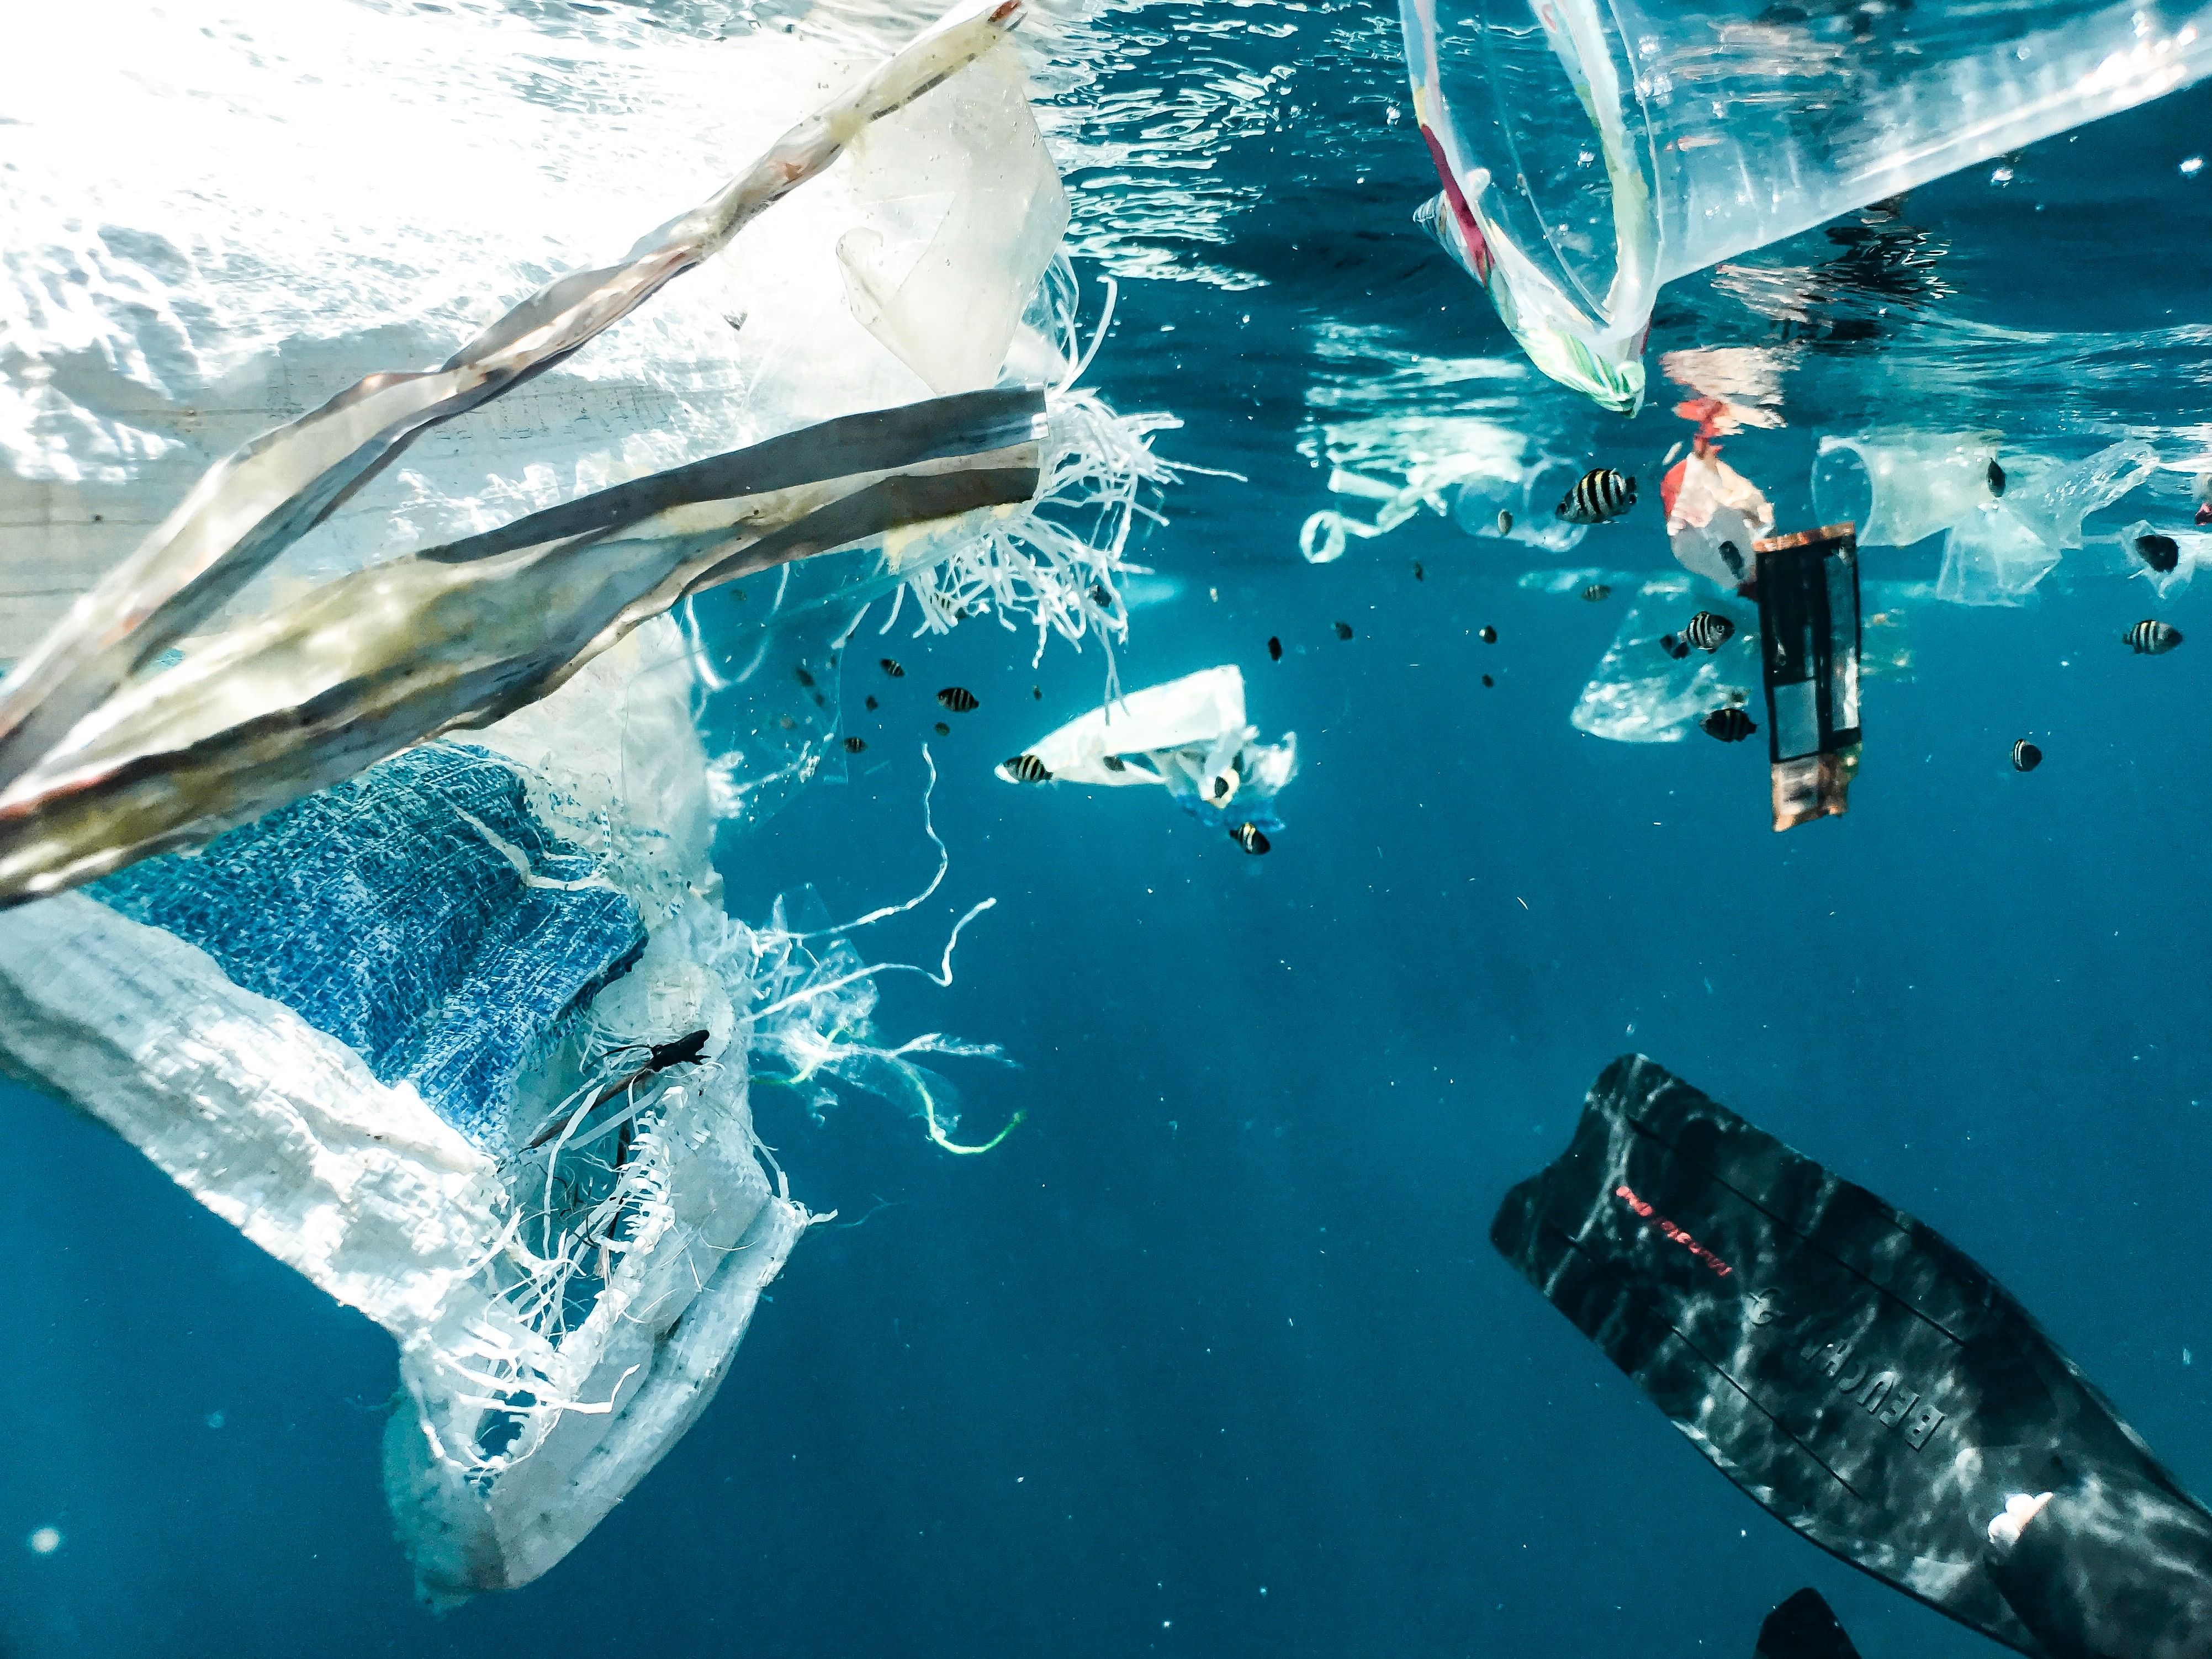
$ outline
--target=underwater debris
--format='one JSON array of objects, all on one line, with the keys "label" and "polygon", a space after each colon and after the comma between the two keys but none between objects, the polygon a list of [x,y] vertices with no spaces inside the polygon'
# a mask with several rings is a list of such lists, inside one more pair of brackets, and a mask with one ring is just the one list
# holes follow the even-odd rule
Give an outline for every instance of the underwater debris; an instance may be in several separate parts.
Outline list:
[{"label": "underwater debris", "polygon": [[2191,586],[2197,571],[2212,561],[2212,533],[2197,531],[2160,532],[2148,521],[2139,520],[2124,527],[2118,535],[2125,563],[2132,568],[2130,574],[2147,579],[2163,599]]},{"label": "underwater debris", "polygon": [[1701,434],[1692,443],[1691,453],[1668,470],[1661,481],[1661,494],[1670,549],[1682,567],[1730,592],[1742,587],[1750,574],[1747,550],[1773,532],[1772,506],[1751,482],[1720,459],[1717,448]]},{"label": "underwater debris", "polygon": [[1040,781],[1024,775],[1029,762],[1060,781],[1112,786],[1163,785],[1177,805],[1209,826],[1233,832],[1245,821],[1278,834],[1283,827],[1273,812],[1273,799],[1297,774],[1296,738],[1287,732],[1278,744],[1263,744],[1246,720],[1243,678],[1235,665],[1225,665],[1124,695],[1062,726],[995,769],[1009,783]]},{"label": "underwater debris", "polygon": [[1856,544],[1849,526],[1838,526],[1762,542],[1755,547],[1763,679],[1768,714],[1773,821],[1777,831],[1848,811],[1848,792],[1860,755],[1860,588]]}]

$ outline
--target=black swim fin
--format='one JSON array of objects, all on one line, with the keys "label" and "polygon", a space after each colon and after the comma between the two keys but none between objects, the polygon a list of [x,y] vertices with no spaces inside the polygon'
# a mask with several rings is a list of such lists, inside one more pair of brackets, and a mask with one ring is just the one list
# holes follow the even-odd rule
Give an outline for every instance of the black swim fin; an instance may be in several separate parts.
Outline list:
[{"label": "black swim fin", "polygon": [[[1771,1512],[1831,1553],[2004,1644],[2053,1659],[2212,1659],[2212,1516],[2191,1497],[1999,1284],[1933,1231],[1763,1133],[1645,1058],[1627,1055],[1608,1067],[1592,1089],[1571,1146],[1555,1164],[1508,1193],[1491,1230],[1495,1246],[1641,1387],[1717,1468]],[[2011,1496],[2056,1495],[2008,1543],[1990,1529]]]},{"label": "black swim fin", "polygon": [[1810,1587],[1800,1589],[1775,1607],[1763,1622],[1755,1650],[1757,1659],[1860,1659],[1860,1656],[1826,1600]]}]

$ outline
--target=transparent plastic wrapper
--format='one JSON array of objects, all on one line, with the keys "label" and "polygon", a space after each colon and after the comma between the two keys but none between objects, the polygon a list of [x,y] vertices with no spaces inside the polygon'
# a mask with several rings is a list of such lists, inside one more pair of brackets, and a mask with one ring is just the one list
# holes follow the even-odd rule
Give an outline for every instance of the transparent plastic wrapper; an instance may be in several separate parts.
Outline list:
[{"label": "transparent plastic wrapper", "polygon": [[[0,838],[28,858],[11,898],[78,884],[0,915],[0,1050],[10,1068],[110,1123],[207,1206],[396,1337],[405,1395],[386,1435],[386,1488],[423,1595],[438,1603],[530,1582],[571,1550],[706,1408],[766,1285],[808,1221],[753,1133],[747,1088],[759,1065],[850,1081],[911,1100],[937,1145],[957,1152],[950,1094],[914,1057],[985,1052],[935,1036],[881,1047],[869,1027],[875,976],[839,927],[732,920],[708,853],[718,823],[762,817],[834,751],[838,715],[820,687],[871,600],[913,590],[925,629],[991,611],[1073,640],[1121,625],[1091,591],[1115,579],[1137,489],[1167,475],[1146,447],[1162,417],[1121,419],[1081,390],[1066,265],[1035,246],[1055,221],[999,51],[1015,6],[960,9],[781,134],[752,166],[611,264],[577,267],[488,324],[477,315],[425,372],[374,368],[453,323],[329,252],[326,352],[300,343],[304,319],[259,326],[237,294],[186,269],[174,308],[207,337],[161,367],[180,381],[227,355],[276,427],[177,489],[111,408],[41,406],[12,466],[108,466],[131,499],[185,496],[122,562],[85,571],[82,599],[0,686]],[[958,179],[918,269],[962,273],[958,294],[901,277],[872,332],[848,312],[835,250],[846,233],[884,223],[830,165],[875,122],[896,120]],[[225,96],[155,98],[251,130],[234,158],[250,170],[276,129],[257,94],[283,99],[321,17],[350,47],[400,21],[257,11],[257,39],[210,38]],[[940,324],[966,355],[998,353],[980,388],[932,398],[925,369],[900,357]],[[279,198],[241,215],[252,296],[283,292],[285,213]],[[664,139],[629,53],[574,49],[599,94]],[[135,325],[111,288],[83,283],[78,323],[106,349]],[[453,74],[501,82],[528,27],[511,19]],[[9,312],[0,351],[63,357],[52,319]],[[819,94],[775,46],[762,106]],[[707,306],[711,347],[692,336],[672,386],[656,356]],[[1015,233],[974,204],[1012,180],[1029,210]],[[447,137],[504,144],[498,100]],[[473,279],[492,256],[419,236]],[[442,109],[447,82],[378,90]],[[236,204],[216,182],[195,204],[214,222]],[[585,371],[621,361],[608,398]],[[732,238],[771,204],[765,238]],[[726,280],[755,309],[723,315]],[[289,104],[312,152],[313,109]],[[286,380],[295,356],[316,398]]]},{"label": "transparent plastic wrapper", "polygon": [[1773,532],[1774,517],[1771,506],[1753,484],[1720,459],[1717,448],[1700,435],[1689,453],[1663,477],[1660,493],[1671,550],[1684,568],[1731,592],[1744,586],[1750,575],[1752,546]]},{"label": "transparent plastic wrapper", "polygon": [[1972,12],[1942,7],[1774,7],[1761,0],[1717,0],[1668,7],[1577,0],[1486,0],[1456,8],[1401,0],[1401,14],[1416,118],[1443,188],[1420,214],[1456,261],[1485,286],[1500,317],[1541,371],[1612,410],[1634,411],[1644,396],[1644,342],[1661,284],[1979,161],[2171,91],[2212,72],[2212,8],[2187,4],[2163,12],[2085,0],[2041,0]]},{"label": "transparent plastic wrapper", "polygon": [[1975,508],[1949,530],[1936,586],[1937,597],[1948,602],[1978,605],[2020,605],[2060,562],[2065,550],[2081,547],[2082,521],[2148,480],[2156,470],[2155,453],[2147,443],[2130,441],[2114,444],[2070,466],[2045,462],[2008,485],[2002,498]]},{"label": "transparent plastic wrapper", "polygon": [[[1686,574],[1671,573],[1647,579],[1629,605],[1613,639],[1581,694],[1569,719],[1577,729],[1609,740],[1639,743],[1681,742],[1713,708],[1749,703],[1759,685],[1757,613],[1747,602],[1719,599]],[[1679,632],[1699,609],[1711,609],[1733,623],[1732,636],[1716,652],[1694,651],[1678,659],[1662,647],[1661,639]]]},{"label": "transparent plastic wrapper", "polygon": [[1861,742],[1861,599],[1857,554],[1850,526],[1844,524],[1770,540],[1756,548],[1762,671],[1767,714],[1774,829],[1778,831],[1848,811],[1849,787],[1858,767]]},{"label": "transparent plastic wrapper", "polygon": [[2212,562],[2212,532],[2153,525],[2149,520],[2138,520],[2124,526],[2118,534],[2118,543],[2130,574],[2146,578],[2162,600],[2188,589],[2197,571]]},{"label": "transparent plastic wrapper", "polygon": [[1297,771],[1296,737],[1288,732],[1276,744],[1260,743],[1258,727],[1247,723],[1243,676],[1236,665],[1224,665],[1126,694],[1051,732],[995,770],[1006,782],[1059,781],[1111,787],[1164,787],[1180,806],[1212,828],[1231,829],[1248,822],[1267,832],[1282,829],[1273,803]]},{"label": "transparent plastic wrapper", "polygon": [[1811,478],[1814,510],[1827,523],[1850,522],[1860,526],[1859,543],[1864,546],[1909,546],[1949,528],[1999,498],[1991,483],[1990,468],[1997,462],[1997,442],[1992,434],[1888,431],[1855,437],[1823,436]]},{"label": "transparent plastic wrapper", "polygon": [[1405,484],[1395,485],[1344,467],[1333,468],[1328,483],[1332,493],[1375,503],[1371,520],[1330,508],[1310,514],[1301,527],[1300,550],[1310,563],[1328,563],[1342,556],[1351,538],[1370,540],[1391,532],[1426,509],[1448,517],[1464,532],[1479,538],[1507,539],[1548,551],[1565,552],[1578,544],[1589,527],[1559,520],[1553,511],[1580,475],[1574,462],[1542,453],[1524,464],[1518,457],[1517,438],[1502,451],[1480,451],[1418,468]]}]

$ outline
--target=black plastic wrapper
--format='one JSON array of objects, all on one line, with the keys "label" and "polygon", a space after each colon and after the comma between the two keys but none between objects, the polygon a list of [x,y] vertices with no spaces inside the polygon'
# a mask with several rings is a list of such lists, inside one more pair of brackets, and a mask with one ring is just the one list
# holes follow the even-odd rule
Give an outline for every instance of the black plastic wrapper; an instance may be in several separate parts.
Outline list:
[{"label": "black plastic wrapper", "polygon": [[1848,787],[1857,769],[1861,736],[1859,702],[1861,644],[1859,572],[1854,526],[1847,523],[1756,543],[1754,550],[1771,770],[1773,821],[1777,831],[1848,810]]}]

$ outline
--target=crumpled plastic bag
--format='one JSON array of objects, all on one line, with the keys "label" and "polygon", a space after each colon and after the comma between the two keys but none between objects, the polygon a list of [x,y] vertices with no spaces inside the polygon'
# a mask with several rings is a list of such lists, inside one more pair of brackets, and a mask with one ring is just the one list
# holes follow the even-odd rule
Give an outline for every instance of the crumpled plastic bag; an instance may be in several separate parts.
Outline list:
[{"label": "crumpled plastic bag", "polygon": [[1972,605],[2019,605],[2060,562],[2065,550],[2081,547],[2082,520],[2147,481],[2156,470],[2155,453],[2147,442],[2128,441],[2111,446],[2071,465],[2044,467],[2022,483],[2009,485],[2003,496],[1972,509],[1949,530],[1936,594],[1946,602]]},{"label": "crumpled plastic bag", "polygon": [[1719,459],[1717,448],[1701,437],[1662,480],[1661,496],[1671,550],[1684,568],[1731,592],[1741,586],[1752,575],[1753,544],[1772,534],[1775,520],[1771,505],[1756,486]]},{"label": "crumpled plastic bag", "polygon": [[[1213,828],[1249,821],[1265,829],[1280,827],[1273,816],[1272,801],[1297,774],[1296,737],[1291,732],[1273,744],[1260,743],[1258,727],[1247,723],[1242,672],[1232,663],[1126,694],[1046,734],[1016,759],[1034,758],[1057,781],[1108,787],[1160,786],[1183,807]],[[1004,781],[1018,783],[1013,759],[995,769]]]}]

